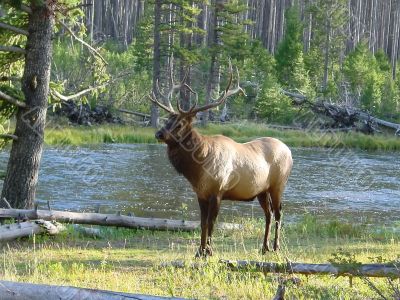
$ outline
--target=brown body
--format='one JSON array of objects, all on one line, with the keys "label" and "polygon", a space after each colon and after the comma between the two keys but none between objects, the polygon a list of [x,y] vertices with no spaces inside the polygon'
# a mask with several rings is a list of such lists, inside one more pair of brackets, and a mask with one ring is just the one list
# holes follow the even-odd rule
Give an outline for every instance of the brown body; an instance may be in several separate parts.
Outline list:
[{"label": "brown body", "polygon": [[215,221],[219,211],[221,200],[250,201],[257,197],[259,202],[265,213],[266,223],[263,252],[270,250],[268,243],[272,216],[274,214],[276,224],[274,250],[279,249],[279,238],[281,214],[281,201],[283,192],[292,167],[292,159],[290,150],[285,144],[276,139],[267,137],[256,139],[247,143],[237,143],[231,139],[222,135],[212,136],[203,136],[192,128],[192,121],[197,112],[219,105],[225,101],[227,97],[241,90],[239,86],[236,90],[229,90],[232,79],[232,74],[228,87],[220,99],[211,104],[196,109],[196,104],[188,111],[182,111],[178,103],[179,113],[175,113],[171,107],[162,104],[153,97],[151,100],[171,113],[166,125],[156,133],[156,138],[167,144],[169,160],[177,171],[188,179],[197,195],[201,214],[201,243],[198,255],[211,255],[211,237]]}]

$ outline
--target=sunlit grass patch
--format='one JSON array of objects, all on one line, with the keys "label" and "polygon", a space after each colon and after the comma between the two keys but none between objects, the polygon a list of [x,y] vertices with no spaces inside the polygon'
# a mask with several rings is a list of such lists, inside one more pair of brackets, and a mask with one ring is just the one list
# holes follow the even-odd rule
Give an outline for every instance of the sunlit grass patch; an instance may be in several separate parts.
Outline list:
[{"label": "sunlit grass patch", "polygon": [[[234,220],[244,226],[242,230],[217,230],[214,235],[214,244],[215,256],[206,260],[195,260],[194,254],[198,246],[200,237],[199,232],[166,232],[106,227],[100,228],[104,238],[87,238],[69,228],[65,235],[53,237],[39,237],[22,240],[2,247],[2,264],[0,275],[4,280],[10,280],[74,286],[136,293],[204,299],[271,299],[275,294],[279,280],[283,275],[271,273],[265,274],[253,271],[233,271],[218,262],[222,259],[266,261],[284,263],[291,262],[327,263],[334,257],[350,253],[353,260],[364,263],[379,261],[392,261],[396,259],[400,248],[400,231],[381,227],[377,230],[368,226],[344,223],[334,220],[319,220],[308,214],[299,222],[283,226],[281,252],[269,252],[263,256],[260,251],[264,233],[264,220],[257,218],[238,219]],[[363,299],[377,297],[361,279],[353,279],[353,287],[350,287],[348,277],[308,276],[295,275],[301,279],[300,286],[288,286],[288,299]],[[176,260],[184,261],[187,265],[183,268],[163,267],[163,263]],[[390,292],[384,279],[372,279],[384,292]],[[193,269],[190,264],[200,262],[203,266]]]},{"label": "sunlit grass patch", "polygon": [[[283,130],[273,129],[263,124],[244,122],[243,123],[221,124],[210,124],[206,127],[199,127],[198,129],[202,134],[209,135],[221,134],[230,137],[239,142],[247,142],[253,139],[261,137],[274,137],[280,139],[289,146],[294,147],[313,147],[336,148],[356,148],[365,150],[400,151],[400,138],[388,135],[380,135],[370,136],[355,132],[345,133],[341,132],[335,133],[326,133],[315,131]],[[45,137],[45,142],[50,145],[77,145],[109,143],[157,143],[154,134],[155,130],[150,128],[116,125],[103,125],[88,127],[84,126],[55,128],[48,128]]]}]

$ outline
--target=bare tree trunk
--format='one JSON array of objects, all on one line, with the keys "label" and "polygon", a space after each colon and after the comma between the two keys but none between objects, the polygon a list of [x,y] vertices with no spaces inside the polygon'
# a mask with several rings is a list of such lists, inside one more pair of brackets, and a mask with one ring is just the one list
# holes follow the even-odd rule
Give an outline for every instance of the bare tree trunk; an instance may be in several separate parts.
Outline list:
[{"label": "bare tree trunk", "polygon": [[[155,16],[154,25],[154,31],[153,66],[153,87],[152,89],[154,94],[157,95],[157,83],[160,78],[160,62],[161,64],[160,41],[161,37],[160,35],[161,13],[162,0],[155,0],[154,9],[154,18]],[[156,128],[159,124],[159,113],[158,106],[152,102],[151,111],[151,126]]]},{"label": "bare tree trunk", "polygon": [[[190,30],[195,26],[192,22],[185,22],[183,14],[184,14],[183,7],[181,9],[181,21],[180,21],[182,28],[187,28],[191,32],[187,33],[181,30],[180,37],[180,47],[190,51],[192,50],[192,41],[193,35]],[[186,82],[190,87],[191,83],[191,71],[190,67],[183,57],[181,57],[180,64],[180,80],[181,82],[184,78],[187,74]],[[180,89],[180,98],[182,107],[187,111],[190,107],[190,101],[191,95],[189,89]],[[193,1],[191,2],[192,6],[194,6]]]},{"label": "bare tree trunk", "polygon": [[[221,33],[219,29],[219,16],[220,12],[223,8],[225,1],[223,0],[214,0],[214,8],[211,27],[212,25],[212,38],[210,39],[209,48],[211,48],[211,59],[209,72],[209,76],[207,84],[206,97],[206,104],[211,102],[212,95],[215,90],[219,90],[220,69],[219,60],[219,54],[220,50],[219,47],[221,43]],[[209,117],[209,112],[204,110],[202,117],[202,124],[203,126],[207,125]]]},{"label": "bare tree trunk", "polygon": [[1,197],[7,199],[11,206],[17,208],[31,208],[34,204],[36,187],[38,179],[39,166],[41,160],[47,107],[52,54],[52,37],[54,21],[53,13],[46,1],[43,5],[33,4],[31,8],[33,10],[29,16],[29,33],[27,41],[24,73],[22,81],[22,88],[25,98],[26,103],[29,109],[19,109],[16,118],[16,125],[15,134],[19,139],[13,142],[2,192]]},{"label": "bare tree trunk", "polygon": [[201,9],[201,11],[198,17],[197,27],[205,31],[206,33],[204,34],[197,33],[195,36],[195,43],[200,46],[205,46],[206,44],[207,32],[207,21],[208,9],[208,5],[204,4],[205,3],[200,3],[199,6]]},{"label": "bare tree trunk", "polygon": [[323,86],[323,90],[325,91],[327,89],[329,68],[329,62],[330,46],[330,42],[331,28],[330,21],[328,18],[326,21],[326,37],[324,51],[325,49],[324,58],[324,69]]}]

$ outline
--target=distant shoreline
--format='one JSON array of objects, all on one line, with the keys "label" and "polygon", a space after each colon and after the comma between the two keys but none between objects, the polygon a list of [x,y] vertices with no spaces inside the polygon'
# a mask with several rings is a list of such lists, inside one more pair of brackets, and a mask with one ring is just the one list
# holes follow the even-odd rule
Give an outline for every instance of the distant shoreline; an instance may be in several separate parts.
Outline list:
[{"label": "distant shoreline", "polygon": [[[361,133],[353,132],[329,132],[313,131],[285,130],[274,128],[270,128],[266,125],[251,123],[233,123],[229,124],[211,124],[204,128],[197,128],[201,133],[207,135],[221,134],[230,137],[238,142],[246,142],[255,138],[268,136],[280,139],[290,147],[310,147],[333,148],[346,148],[366,150],[393,151],[400,151],[400,138],[393,135],[365,135]],[[98,125],[90,127],[82,126],[55,128],[47,128],[45,135],[45,143],[48,145],[60,146],[61,145],[76,145],[74,146],[107,143],[125,143],[129,144],[140,143],[157,143],[154,134],[155,130],[153,128],[135,127],[127,125]]]}]

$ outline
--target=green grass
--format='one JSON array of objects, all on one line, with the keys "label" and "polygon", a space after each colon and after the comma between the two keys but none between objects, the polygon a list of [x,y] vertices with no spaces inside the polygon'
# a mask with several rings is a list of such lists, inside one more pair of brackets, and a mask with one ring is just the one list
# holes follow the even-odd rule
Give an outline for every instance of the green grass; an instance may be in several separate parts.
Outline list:
[{"label": "green grass", "polygon": [[[276,291],[280,276],[276,274],[264,274],[259,272],[231,271],[218,263],[218,259],[245,259],[280,262],[292,261],[314,263],[327,263],[333,258],[349,255],[358,262],[391,261],[398,259],[400,244],[400,233],[387,228],[372,231],[369,227],[332,221],[324,222],[308,215],[301,222],[283,226],[282,251],[261,256],[259,252],[263,238],[264,224],[260,219],[238,219],[244,226],[244,230],[228,231],[216,231],[214,241],[215,256],[207,260],[207,264],[199,269],[162,267],[162,263],[179,259],[189,264],[194,261],[193,257],[199,241],[199,232],[189,233],[157,232],[138,230],[103,228],[104,239],[88,239],[71,230],[62,236],[52,237],[39,237],[22,240],[2,247],[2,264],[0,271],[2,279],[40,283],[66,285],[128,292],[202,299],[271,299]],[[352,288],[347,277],[315,276],[298,276],[301,280],[300,287],[290,286],[287,292],[288,299],[369,299],[378,297],[361,279],[354,278]],[[391,291],[384,279],[371,280],[388,296]]]},{"label": "green grass", "polygon": [[[198,128],[201,133],[207,135],[221,134],[230,137],[239,142],[246,142],[255,138],[268,136],[280,139],[289,146],[294,147],[356,148],[365,150],[400,151],[400,138],[394,136],[384,135],[369,136],[359,133],[328,133],[271,129],[264,125],[252,123],[238,123],[221,125],[211,124],[204,128]],[[116,126],[107,125],[103,126],[81,127],[48,128],[46,133],[45,140],[48,145],[78,145],[108,143],[156,143],[154,136],[155,129],[148,128],[125,126]]]}]

